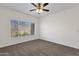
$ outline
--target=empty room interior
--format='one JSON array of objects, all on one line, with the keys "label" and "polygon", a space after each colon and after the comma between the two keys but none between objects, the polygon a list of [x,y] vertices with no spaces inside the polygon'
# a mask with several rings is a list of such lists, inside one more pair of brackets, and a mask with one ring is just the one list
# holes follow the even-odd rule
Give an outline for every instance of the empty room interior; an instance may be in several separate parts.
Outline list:
[{"label": "empty room interior", "polygon": [[0,3],[0,56],[79,56],[79,3]]}]

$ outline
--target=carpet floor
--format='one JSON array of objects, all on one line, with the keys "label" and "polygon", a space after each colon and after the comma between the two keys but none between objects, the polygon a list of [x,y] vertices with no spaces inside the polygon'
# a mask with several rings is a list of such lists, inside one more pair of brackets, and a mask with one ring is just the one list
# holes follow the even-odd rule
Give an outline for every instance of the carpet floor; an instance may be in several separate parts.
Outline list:
[{"label": "carpet floor", "polygon": [[37,40],[35,40],[31,41],[18,44],[7,47],[3,48],[0,48],[0,56],[79,56],[79,49],[72,48],[58,44],[46,41],[39,39]]}]

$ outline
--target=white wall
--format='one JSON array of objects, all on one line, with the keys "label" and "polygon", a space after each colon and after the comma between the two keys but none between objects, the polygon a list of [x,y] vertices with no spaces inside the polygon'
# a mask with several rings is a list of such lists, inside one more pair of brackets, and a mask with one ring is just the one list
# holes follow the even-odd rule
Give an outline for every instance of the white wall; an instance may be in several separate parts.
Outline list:
[{"label": "white wall", "polygon": [[[39,20],[36,18],[32,16],[24,14],[21,13],[13,10],[8,9],[4,7],[0,7],[0,48],[3,47],[15,44],[23,42],[32,40],[40,38],[39,37]],[[35,27],[36,25],[35,30],[35,35],[22,37],[20,38],[11,38],[11,32],[10,28],[11,30],[10,21],[12,19],[25,20],[30,20],[35,23]]]},{"label": "white wall", "polygon": [[41,33],[40,34],[42,39],[43,39],[53,42],[68,46],[72,47],[77,48],[79,49],[79,7],[76,7],[66,10],[63,11],[55,14],[46,16],[41,18],[40,27],[41,32],[40,30]]}]

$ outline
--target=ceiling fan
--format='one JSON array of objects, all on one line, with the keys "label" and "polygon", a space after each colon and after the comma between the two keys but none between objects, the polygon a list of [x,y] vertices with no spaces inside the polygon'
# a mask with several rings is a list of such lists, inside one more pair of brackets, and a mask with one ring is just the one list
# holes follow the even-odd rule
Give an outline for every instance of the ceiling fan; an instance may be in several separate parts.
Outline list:
[{"label": "ceiling fan", "polygon": [[37,3],[37,5],[33,3],[31,3],[32,5],[36,7],[36,9],[29,10],[31,11],[35,11],[39,13],[37,14],[39,14],[44,11],[49,12],[49,10],[48,9],[44,9],[44,7],[45,7],[49,4],[47,3],[43,3],[45,4],[39,3]]}]

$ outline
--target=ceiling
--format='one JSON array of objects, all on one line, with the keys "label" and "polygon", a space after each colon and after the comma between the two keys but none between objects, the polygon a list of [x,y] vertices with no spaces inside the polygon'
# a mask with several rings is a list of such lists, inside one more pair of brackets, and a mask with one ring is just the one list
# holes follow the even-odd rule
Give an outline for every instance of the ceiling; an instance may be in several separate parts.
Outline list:
[{"label": "ceiling", "polygon": [[0,6],[6,7],[16,11],[21,12],[23,13],[32,15],[38,17],[42,17],[49,14],[51,15],[58,12],[65,10],[70,8],[79,6],[79,4],[75,3],[48,3],[50,4],[45,7],[45,8],[50,10],[50,12],[43,12],[40,14],[36,13],[38,12],[32,11],[32,12],[28,10],[34,9],[35,7],[29,3],[1,3]]}]

